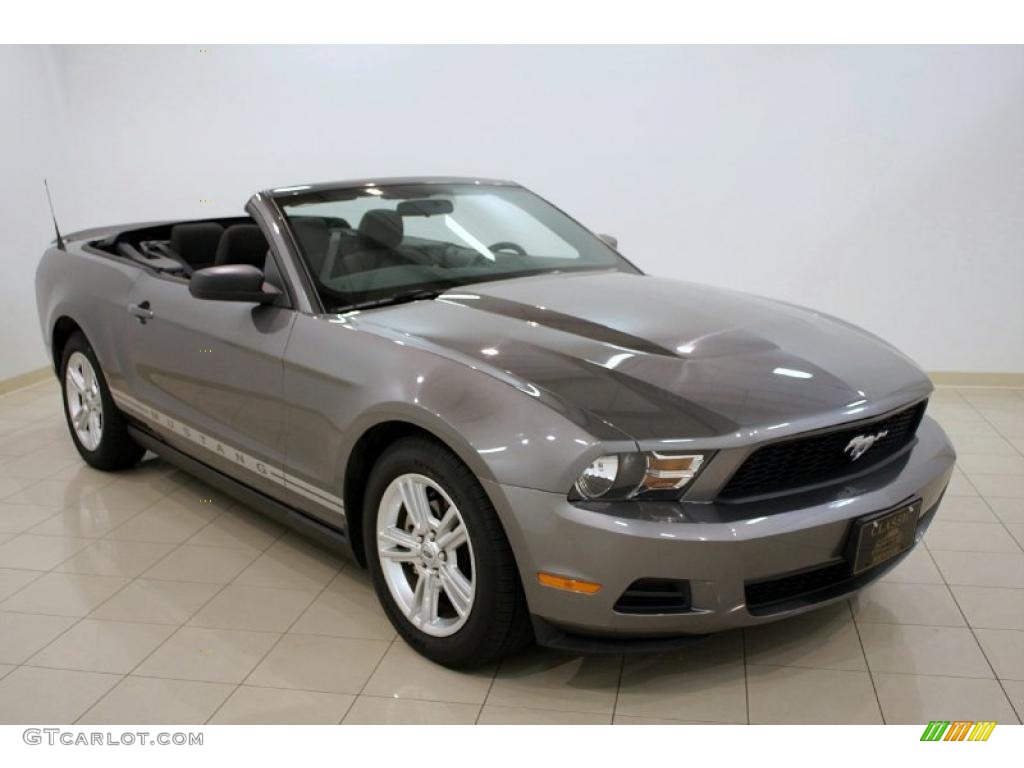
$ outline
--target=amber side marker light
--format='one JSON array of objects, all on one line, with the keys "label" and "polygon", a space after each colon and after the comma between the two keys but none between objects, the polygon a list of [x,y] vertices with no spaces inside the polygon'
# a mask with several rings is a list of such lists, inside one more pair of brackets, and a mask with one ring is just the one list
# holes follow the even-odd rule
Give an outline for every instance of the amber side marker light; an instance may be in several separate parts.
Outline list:
[{"label": "amber side marker light", "polygon": [[596,583],[556,575],[543,572],[538,572],[537,576],[538,581],[541,585],[561,590],[583,594],[595,594],[601,590],[601,585]]}]

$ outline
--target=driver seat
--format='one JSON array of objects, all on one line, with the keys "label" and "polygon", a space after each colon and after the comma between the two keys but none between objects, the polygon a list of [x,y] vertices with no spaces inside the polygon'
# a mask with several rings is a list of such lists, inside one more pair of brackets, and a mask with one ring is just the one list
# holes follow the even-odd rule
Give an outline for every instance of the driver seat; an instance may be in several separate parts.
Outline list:
[{"label": "driver seat", "polygon": [[356,236],[343,243],[340,252],[341,269],[335,271],[347,274],[368,271],[408,263],[396,249],[404,238],[404,227],[402,217],[395,211],[387,209],[373,209],[365,212],[359,223]]}]

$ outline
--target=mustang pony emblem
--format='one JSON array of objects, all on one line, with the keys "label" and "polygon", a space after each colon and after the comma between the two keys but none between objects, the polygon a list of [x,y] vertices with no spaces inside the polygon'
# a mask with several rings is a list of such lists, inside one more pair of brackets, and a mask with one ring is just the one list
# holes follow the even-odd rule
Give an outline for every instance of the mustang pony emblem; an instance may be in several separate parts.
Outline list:
[{"label": "mustang pony emblem", "polygon": [[851,461],[856,461],[879,440],[888,434],[887,430],[885,430],[873,435],[859,435],[851,439],[843,451],[851,454]]}]

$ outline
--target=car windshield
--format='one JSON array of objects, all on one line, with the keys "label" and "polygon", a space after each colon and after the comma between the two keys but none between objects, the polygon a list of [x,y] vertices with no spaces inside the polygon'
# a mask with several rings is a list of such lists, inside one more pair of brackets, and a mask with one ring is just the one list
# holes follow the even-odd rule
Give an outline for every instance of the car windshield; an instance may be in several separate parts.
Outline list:
[{"label": "car windshield", "polygon": [[288,220],[325,309],[336,311],[359,305],[382,304],[427,297],[451,287],[541,273],[593,270],[613,270],[634,272],[638,271],[601,240],[558,209],[520,186],[470,183],[417,183],[413,184],[368,184],[348,188],[275,190],[276,199]]}]

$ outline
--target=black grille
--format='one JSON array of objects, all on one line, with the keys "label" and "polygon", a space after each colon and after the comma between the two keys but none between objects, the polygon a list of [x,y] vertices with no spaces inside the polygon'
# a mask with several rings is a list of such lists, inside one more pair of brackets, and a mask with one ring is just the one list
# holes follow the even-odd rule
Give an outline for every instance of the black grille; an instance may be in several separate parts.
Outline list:
[{"label": "black grille", "polygon": [[811,570],[762,582],[747,584],[745,588],[746,602],[749,612],[755,614],[771,611],[763,611],[765,607],[815,593],[842,583],[851,578],[852,572],[849,562],[841,561]]},{"label": "black grille", "polygon": [[691,598],[689,582],[684,580],[654,579],[639,579],[631,584],[615,604],[614,610],[620,613],[639,614],[663,614],[688,612],[691,607]]},{"label": "black grille", "polygon": [[[882,418],[840,427],[830,431],[769,444],[753,452],[732,477],[719,495],[722,499],[736,499],[786,491],[838,480],[874,466],[897,453],[912,441],[925,410],[925,401]],[[876,434],[886,432],[862,457],[854,462],[846,449],[853,438],[863,434]]]}]

